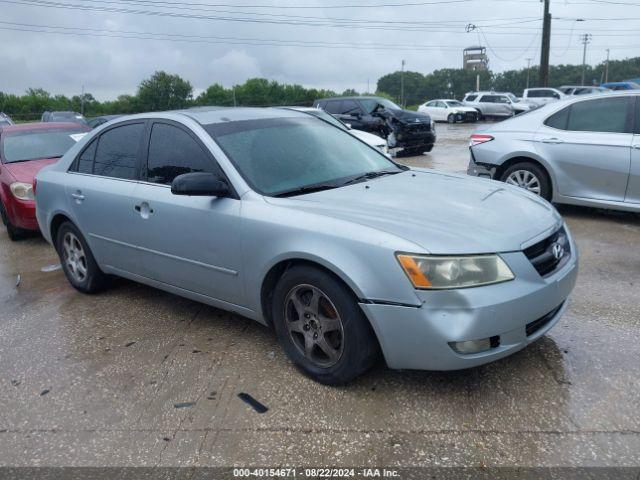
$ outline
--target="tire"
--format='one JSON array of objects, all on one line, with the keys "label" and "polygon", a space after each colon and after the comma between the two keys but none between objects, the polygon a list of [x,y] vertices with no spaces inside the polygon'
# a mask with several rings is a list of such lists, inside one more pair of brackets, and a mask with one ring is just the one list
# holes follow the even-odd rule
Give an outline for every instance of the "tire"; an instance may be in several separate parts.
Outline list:
[{"label": "tire", "polygon": [[450,124],[454,124],[456,123],[455,116],[454,114],[450,114],[447,118],[447,122]]},{"label": "tire", "polygon": [[[500,180],[507,183],[524,188],[531,192],[536,194],[548,201],[551,201],[552,194],[551,185],[547,172],[541,167],[534,163],[525,161],[514,164],[505,170],[501,175]],[[532,188],[536,186],[537,184],[537,188]]]},{"label": "tire", "polygon": [[2,221],[6,228],[8,236],[12,241],[18,241],[24,239],[27,235],[27,231],[24,230],[17,227],[12,224],[5,209],[4,205],[0,201],[0,214]]},{"label": "tire", "polygon": [[477,115],[477,121],[481,121],[485,119],[484,115],[481,110],[477,110],[478,114]]},{"label": "tire", "polygon": [[397,155],[397,157],[401,158],[405,157],[416,156],[422,155],[426,149],[426,147],[419,147],[417,148],[406,148],[400,151]]},{"label": "tire", "polygon": [[330,274],[314,266],[298,265],[286,271],[275,287],[272,306],[272,316],[279,341],[289,357],[301,372],[322,384],[333,385],[341,385],[346,384],[365,372],[375,363],[379,353],[378,342],[370,325],[360,308],[352,292],[344,285]]},{"label": "tire", "polygon": [[95,293],[104,289],[109,283],[109,277],[100,270],[90,249],[79,229],[72,223],[67,221],[60,225],[57,232],[55,242],[56,247],[65,276],[72,286],[83,293]]}]

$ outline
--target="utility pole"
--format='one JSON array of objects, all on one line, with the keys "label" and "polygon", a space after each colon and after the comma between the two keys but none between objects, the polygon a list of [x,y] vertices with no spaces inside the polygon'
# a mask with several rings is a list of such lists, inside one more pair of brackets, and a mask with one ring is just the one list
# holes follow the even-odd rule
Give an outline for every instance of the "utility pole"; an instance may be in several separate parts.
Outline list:
[{"label": "utility pole", "polygon": [[405,62],[404,58],[401,62],[401,77],[400,79],[401,85],[400,102],[402,107],[404,107],[404,70]]},{"label": "utility pole", "polygon": [[583,86],[585,85],[586,65],[586,58],[587,44],[591,41],[592,35],[590,34],[583,34],[581,37],[583,45],[583,55],[582,70],[582,74],[581,85]]},{"label": "utility pole", "polygon": [[551,21],[552,17],[549,11],[550,7],[550,0],[540,0],[544,2],[543,28],[541,50],[539,77],[539,87],[547,87],[549,80],[549,55],[550,47],[551,25]]},{"label": "utility pole", "polygon": [[84,115],[84,111],[85,95],[85,89],[84,85],[82,85],[81,102],[81,114]]},{"label": "utility pole", "polygon": [[530,67],[532,59],[533,58],[526,58],[527,62],[527,71],[526,88],[528,89],[530,85]]},{"label": "utility pole", "polygon": [[605,67],[605,83],[607,83],[608,82],[609,68],[610,53],[610,49],[606,49],[607,55]]}]

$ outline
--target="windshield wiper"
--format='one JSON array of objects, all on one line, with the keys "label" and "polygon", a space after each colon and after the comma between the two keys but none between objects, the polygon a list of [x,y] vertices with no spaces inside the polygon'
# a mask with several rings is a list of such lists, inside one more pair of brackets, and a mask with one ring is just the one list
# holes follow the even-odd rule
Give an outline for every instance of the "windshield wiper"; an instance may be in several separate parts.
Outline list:
[{"label": "windshield wiper", "polygon": [[394,175],[402,172],[404,170],[395,171],[383,170],[381,171],[372,171],[359,175],[354,178],[349,179],[349,180],[342,184],[343,186],[361,182],[364,181],[377,178],[383,176],[390,175]]},{"label": "windshield wiper", "polygon": [[276,197],[287,197],[305,194],[321,191],[337,188],[341,186],[334,183],[329,184],[320,184],[305,186],[283,191],[272,196]]}]

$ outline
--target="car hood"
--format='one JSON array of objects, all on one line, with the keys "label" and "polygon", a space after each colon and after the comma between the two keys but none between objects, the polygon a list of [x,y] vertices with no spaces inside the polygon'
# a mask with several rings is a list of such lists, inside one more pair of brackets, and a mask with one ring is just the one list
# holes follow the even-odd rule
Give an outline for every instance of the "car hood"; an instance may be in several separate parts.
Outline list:
[{"label": "car hood", "polygon": [[473,112],[477,112],[477,110],[475,108],[466,106],[461,106],[463,107],[453,107],[452,110],[456,113]]},{"label": "car hood", "polygon": [[436,254],[467,254],[518,251],[542,234],[549,232],[563,224],[561,217],[549,203],[523,190],[499,182],[461,175],[440,173],[429,170],[418,169],[345,187],[284,199],[268,199],[273,203],[304,211],[358,224],[389,233],[423,247],[425,251]]},{"label": "car hood", "polygon": [[419,113],[407,110],[395,109],[387,108],[382,110],[402,123],[408,124],[425,123],[430,124],[431,120],[430,116],[423,113]]},{"label": "car hood", "polygon": [[49,158],[47,159],[42,159],[18,162],[4,164],[4,166],[13,176],[18,182],[32,183],[37,173],[45,166],[55,163],[60,159],[56,158]]}]

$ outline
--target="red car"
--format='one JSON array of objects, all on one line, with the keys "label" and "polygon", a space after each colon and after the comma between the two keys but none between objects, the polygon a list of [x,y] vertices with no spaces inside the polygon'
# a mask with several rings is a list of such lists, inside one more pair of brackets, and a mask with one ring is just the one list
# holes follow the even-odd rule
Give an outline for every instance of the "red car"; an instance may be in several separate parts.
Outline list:
[{"label": "red car", "polygon": [[30,231],[39,231],[35,213],[35,204],[33,186],[34,178],[41,168],[55,162],[75,144],[90,128],[86,126],[72,123],[30,123],[0,127],[0,213],[11,240],[17,240]]}]

